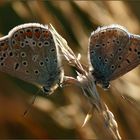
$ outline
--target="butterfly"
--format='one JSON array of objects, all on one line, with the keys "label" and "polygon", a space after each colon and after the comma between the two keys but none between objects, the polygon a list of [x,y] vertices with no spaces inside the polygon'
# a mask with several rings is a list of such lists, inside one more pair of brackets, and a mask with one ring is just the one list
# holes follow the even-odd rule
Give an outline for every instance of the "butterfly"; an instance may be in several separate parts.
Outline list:
[{"label": "butterfly", "polygon": [[0,71],[8,74],[14,77],[18,78],[27,82],[35,85],[42,89],[43,93],[49,94],[53,92],[63,80],[63,70],[61,66],[61,61],[59,55],[59,50],[56,42],[55,39],[48,26],[45,25],[45,26],[38,23],[29,23],[21,25],[20,25],[14,28],[5,36],[1,38],[0,39]]},{"label": "butterfly", "polygon": [[128,32],[125,28],[119,25],[112,25],[108,26],[105,26],[97,29],[96,31],[92,32],[89,41],[89,57],[88,55],[89,61],[89,70],[95,78],[95,82],[102,85],[103,88],[109,88],[109,85],[110,81],[114,80],[119,77],[125,74],[139,65],[140,61],[140,36],[138,35],[132,34]]}]

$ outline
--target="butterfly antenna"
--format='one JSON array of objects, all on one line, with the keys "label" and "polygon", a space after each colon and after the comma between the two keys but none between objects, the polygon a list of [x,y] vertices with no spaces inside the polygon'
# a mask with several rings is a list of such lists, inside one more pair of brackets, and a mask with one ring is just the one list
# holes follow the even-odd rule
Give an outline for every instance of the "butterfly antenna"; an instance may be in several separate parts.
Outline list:
[{"label": "butterfly antenna", "polygon": [[25,111],[23,115],[25,117],[30,110],[31,112],[32,106],[34,103],[38,94],[40,91],[39,89],[33,96],[31,100],[31,102],[28,107]]}]

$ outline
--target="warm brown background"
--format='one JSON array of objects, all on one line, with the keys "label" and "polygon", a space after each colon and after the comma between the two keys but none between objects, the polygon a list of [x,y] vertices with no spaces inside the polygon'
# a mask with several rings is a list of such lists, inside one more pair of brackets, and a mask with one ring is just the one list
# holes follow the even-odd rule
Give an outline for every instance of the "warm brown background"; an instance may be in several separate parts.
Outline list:
[{"label": "warm brown background", "polygon": [[[64,89],[57,89],[54,94],[48,97],[44,96],[42,92],[37,96],[36,100],[30,111],[24,117],[23,115],[25,111],[30,106],[33,96],[38,90],[37,88],[20,80],[11,77],[3,73],[0,73],[0,138],[51,138],[68,139],[72,138],[85,139],[93,139],[97,138],[102,139],[109,139],[109,134],[105,134],[105,126],[98,120],[98,114],[94,113],[92,118],[82,129],[81,127],[86,114],[89,110],[89,104],[79,88],[75,87],[68,87]],[[82,55],[81,62],[88,66],[87,57],[88,38],[89,38],[91,32],[99,26],[112,24],[115,23],[123,25],[132,33],[140,34],[140,1],[131,2],[119,1],[62,1],[56,0],[52,1],[32,0],[27,1],[13,0],[5,1],[7,0],[0,0],[0,36],[6,35],[9,31],[11,29],[17,25],[25,23],[34,22],[45,24],[52,23],[59,33],[67,40],[69,45],[77,55],[80,51]],[[122,137],[126,139],[140,139],[140,72],[140,66],[124,76],[112,82],[110,90],[104,91],[100,87],[98,90],[102,98],[106,103],[114,114],[119,126],[119,131]],[[65,71],[67,75],[77,76],[73,69],[69,69],[69,67],[65,65]]]}]

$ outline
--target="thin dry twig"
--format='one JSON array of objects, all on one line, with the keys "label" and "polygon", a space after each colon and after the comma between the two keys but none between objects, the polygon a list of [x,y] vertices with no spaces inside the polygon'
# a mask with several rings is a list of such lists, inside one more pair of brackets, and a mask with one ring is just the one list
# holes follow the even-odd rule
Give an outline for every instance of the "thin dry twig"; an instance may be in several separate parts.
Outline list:
[{"label": "thin dry twig", "polygon": [[113,114],[108,108],[106,104],[102,101],[97,91],[94,80],[94,77],[83,68],[79,60],[75,55],[74,53],[68,45],[66,40],[60,35],[58,33],[52,25],[50,23],[50,30],[52,33],[56,43],[61,50],[64,55],[66,59],[69,63],[70,65],[75,67],[77,71],[78,77],[77,75],[77,79],[76,79],[72,77],[65,77],[64,84],[75,84],[82,88],[84,94],[88,99],[92,105],[92,107],[91,111],[88,113],[82,126],[84,126],[91,116],[90,113],[92,111],[94,106],[99,112],[103,116],[104,122],[106,125],[106,127],[109,131],[115,140],[121,140],[121,137],[118,130],[118,126]]},{"label": "thin dry twig", "polygon": [[103,114],[103,116],[106,126],[111,132],[113,136],[116,140],[121,140],[121,137],[118,130],[118,125],[113,114],[109,109],[105,103],[103,101],[104,109],[104,110],[102,114]]}]

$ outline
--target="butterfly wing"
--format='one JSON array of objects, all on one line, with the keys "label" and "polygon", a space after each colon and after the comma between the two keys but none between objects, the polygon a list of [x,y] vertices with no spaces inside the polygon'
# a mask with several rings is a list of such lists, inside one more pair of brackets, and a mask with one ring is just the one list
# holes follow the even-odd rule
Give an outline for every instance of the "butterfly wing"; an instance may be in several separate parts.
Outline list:
[{"label": "butterfly wing", "polygon": [[111,80],[116,79],[116,78],[121,76],[128,72],[140,64],[140,36],[132,34],[130,36],[130,43],[128,43],[127,50],[125,50],[125,52],[119,57],[123,57],[123,59],[119,65],[118,65],[116,70],[112,73],[110,80],[111,78]]},{"label": "butterfly wing", "polygon": [[[7,37],[0,40],[1,48],[5,48],[6,44],[8,46],[6,51],[1,49],[0,56],[4,59],[0,62],[4,64],[0,66],[0,71],[6,72],[7,73],[13,76],[33,84],[35,84],[42,87],[45,86],[49,88],[53,85],[57,85],[55,84],[58,83],[61,78],[62,69],[60,68],[61,63],[58,56],[59,52],[58,53],[58,48],[54,41],[54,39],[48,27],[38,24],[25,24],[16,27],[10,31]],[[5,53],[7,57],[3,57],[3,53]]]},{"label": "butterfly wing", "polygon": [[100,28],[99,28],[94,32],[91,35],[89,42],[89,52],[90,70],[94,76],[96,81],[101,84],[105,87],[109,85],[109,81],[112,80],[112,75],[114,72],[116,68],[121,62],[122,57],[118,57],[127,49],[127,45],[130,41],[129,33],[121,26],[117,25],[110,25],[112,26],[108,26]]}]

